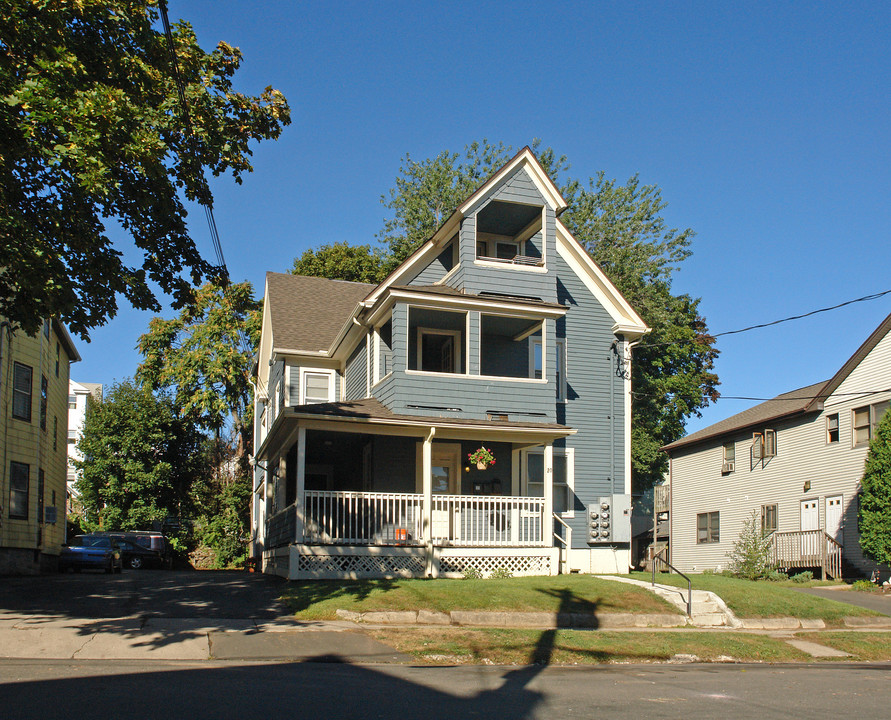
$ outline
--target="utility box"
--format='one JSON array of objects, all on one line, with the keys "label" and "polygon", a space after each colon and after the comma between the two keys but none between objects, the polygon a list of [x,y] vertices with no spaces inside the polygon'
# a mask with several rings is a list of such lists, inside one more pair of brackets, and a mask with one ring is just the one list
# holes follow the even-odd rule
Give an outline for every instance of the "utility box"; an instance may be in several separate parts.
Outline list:
[{"label": "utility box", "polygon": [[600,502],[588,504],[586,512],[586,540],[587,544],[616,543],[631,543],[631,497],[627,494],[614,494],[598,498]]}]

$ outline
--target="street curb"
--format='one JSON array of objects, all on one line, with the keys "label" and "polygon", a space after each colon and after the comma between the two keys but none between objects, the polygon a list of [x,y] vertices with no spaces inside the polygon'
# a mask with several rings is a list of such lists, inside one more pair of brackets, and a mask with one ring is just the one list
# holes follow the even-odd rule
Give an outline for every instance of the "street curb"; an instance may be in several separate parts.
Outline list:
[{"label": "street curb", "polygon": [[891,628],[891,617],[875,617],[853,616],[844,617],[844,623],[846,627],[861,628],[865,627],[886,628]]},{"label": "street curb", "polygon": [[422,611],[357,612],[339,609],[335,612],[339,619],[365,624],[425,625],[449,626],[552,629],[563,628],[587,629],[684,627],[687,623],[686,617],[682,615],[653,613],[645,614],[620,613],[606,614],[527,612],[458,611],[444,612]]}]

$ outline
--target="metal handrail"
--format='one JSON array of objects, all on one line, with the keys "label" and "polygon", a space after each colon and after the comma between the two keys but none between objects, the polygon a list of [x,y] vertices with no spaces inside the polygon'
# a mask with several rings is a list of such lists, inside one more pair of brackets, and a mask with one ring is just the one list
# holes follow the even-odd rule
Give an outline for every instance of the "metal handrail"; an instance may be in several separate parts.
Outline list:
[{"label": "metal handrail", "polygon": [[566,555],[566,559],[564,562],[566,571],[569,572],[569,565],[568,561],[569,555],[569,551],[571,547],[572,529],[555,511],[552,517],[566,529],[566,539],[554,532],[553,537],[563,544]]},{"label": "metal handrail", "polygon": [[687,611],[688,617],[692,617],[692,581],[687,575],[677,569],[669,562],[665,558],[661,556],[664,551],[664,549],[654,554],[651,567],[652,575],[652,585],[655,586],[655,577],[656,559],[663,563],[676,573],[680,575],[687,580],[688,586]]}]

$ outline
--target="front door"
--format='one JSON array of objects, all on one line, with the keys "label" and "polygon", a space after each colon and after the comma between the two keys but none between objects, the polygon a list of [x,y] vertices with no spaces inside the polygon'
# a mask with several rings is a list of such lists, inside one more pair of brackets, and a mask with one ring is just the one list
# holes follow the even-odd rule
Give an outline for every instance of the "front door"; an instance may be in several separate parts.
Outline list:
[{"label": "front door", "polygon": [[455,495],[458,491],[458,483],[460,468],[460,446],[451,446],[440,448],[434,447],[432,454],[432,490],[434,497],[434,504],[432,522],[432,530],[433,538],[440,539],[458,539],[451,537],[453,525],[451,508],[444,502],[437,502],[435,496]]},{"label": "front door", "polygon": [[[819,530],[819,508],[817,499],[801,501],[800,530],[807,531]],[[802,542],[801,553],[803,557],[806,556],[811,557],[819,555],[819,545],[818,538],[816,533],[810,533],[802,536]]]},{"label": "front door", "polygon": [[842,525],[843,503],[843,495],[826,497],[826,533],[840,544],[843,544],[843,529]]}]

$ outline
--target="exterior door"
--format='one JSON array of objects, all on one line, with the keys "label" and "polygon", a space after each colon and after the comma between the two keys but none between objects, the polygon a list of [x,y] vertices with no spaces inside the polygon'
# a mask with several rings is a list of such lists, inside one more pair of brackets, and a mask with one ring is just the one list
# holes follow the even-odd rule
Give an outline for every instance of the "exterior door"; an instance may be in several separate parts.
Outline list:
[{"label": "exterior door", "polygon": [[843,495],[827,497],[825,501],[826,533],[832,538],[841,545],[843,545],[843,528],[842,524],[843,506]]},{"label": "exterior door", "polygon": [[451,447],[439,449],[434,447],[432,454],[432,490],[434,497],[434,504],[432,522],[433,539],[451,539],[453,526],[451,509],[446,502],[438,501],[435,496],[444,496],[457,494],[460,465],[460,445],[457,450]]},{"label": "exterior door", "polygon": [[[800,530],[804,531],[810,531],[819,530],[819,507],[817,499],[801,500]],[[820,555],[818,537],[816,533],[808,533],[802,535],[801,544],[801,552],[802,556],[815,557]]]}]

